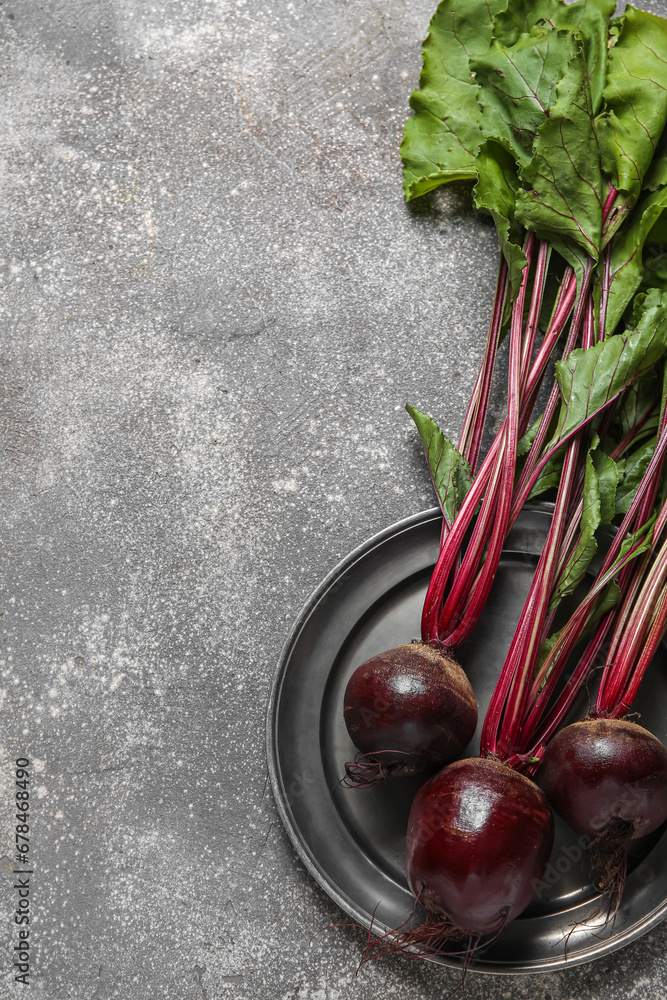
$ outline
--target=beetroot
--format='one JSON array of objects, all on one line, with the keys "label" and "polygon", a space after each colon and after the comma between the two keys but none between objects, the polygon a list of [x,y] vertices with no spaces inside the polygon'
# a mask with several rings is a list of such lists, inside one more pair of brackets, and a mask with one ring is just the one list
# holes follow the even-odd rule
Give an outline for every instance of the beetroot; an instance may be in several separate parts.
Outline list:
[{"label": "beetroot", "polygon": [[413,643],[400,646],[371,658],[357,668],[348,682],[344,698],[344,716],[350,737],[360,752],[355,762],[346,763],[346,784],[367,785],[389,775],[407,776],[432,772],[458,756],[473,736],[477,722],[477,704],[469,681],[459,664],[444,652],[423,643]]},{"label": "beetroot", "polygon": [[627,869],[627,851],[631,840],[651,833],[667,819],[667,749],[655,736],[641,726],[623,719],[588,718],[564,728],[552,740],[545,751],[540,771],[543,787],[553,807],[573,829],[592,838],[590,846],[597,884],[608,903],[608,918],[617,911],[624,887]]},{"label": "beetroot", "polygon": [[[591,852],[598,888],[604,892],[611,916],[619,906],[626,875],[629,842],[655,831],[667,818],[667,748],[648,730],[625,719],[663,635],[667,621],[667,502],[662,503],[644,557],[622,573],[618,584],[624,598],[601,621],[582,658],[546,720],[532,733],[529,760],[540,762],[541,783],[553,807],[574,830],[591,837]],[[593,711],[589,717],[552,734],[590,673],[610,627],[614,625]],[[667,411],[662,412],[657,446],[633,502],[645,519],[650,516],[667,440]],[[554,645],[533,682],[542,691],[547,688]],[[574,620],[574,615],[558,635],[565,636]],[[571,632],[575,638],[583,620]]]},{"label": "beetroot", "polygon": [[534,884],[543,874],[553,845],[554,827],[552,814],[544,794],[532,780],[494,760],[476,758],[456,761],[428,781],[416,796],[410,814],[407,839],[407,873],[410,886],[429,916],[429,922],[449,922],[462,935],[479,936],[499,931],[526,908],[534,894]]},{"label": "beetroot", "polygon": [[667,749],[653,734],[635,723],[619,719],[589,718],[566,727],[555,736],[546,749],[540,771],[542,786],[554,808],[575,831],[597,837],[619,822],[630,825],[631,840],[651,833],[667,818]]}]

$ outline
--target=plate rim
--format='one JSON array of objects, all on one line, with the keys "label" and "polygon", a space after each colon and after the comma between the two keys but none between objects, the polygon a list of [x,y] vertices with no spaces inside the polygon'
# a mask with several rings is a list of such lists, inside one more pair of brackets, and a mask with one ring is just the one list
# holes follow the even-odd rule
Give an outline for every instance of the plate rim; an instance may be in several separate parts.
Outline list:
[{"label": "plate rim", "polygon": [[[282,685],[289,660],[289,655],[313,609],[339,577],[360,559],[386,540],[410,528],[442,517],[442,509],[436,506],[405,517],[380,530],[356,546],[335,564],[305,600],[283,643],[272,680],[266,709],[265,730],[268,775],[272,794],[282,825],[297,855],[310,874],[333,902],[368,930],[369,926],[368,915],[332,882],[302,838],[289,806],[278,760],[276,714]],[[636,925],[615,937],[591,946],[587,954],[567,959],[542,960],[529,965],[517,965],[508,969],[496,964],[469,969],[477,974],[494,976],[533,975],[565,971],[602,958],[624,947],[648,933],[667,916],[667,897],[664,902],[647,915],[639,930]],[[525,509],[552,514],[555,504],[545,501],[526,503]],[[456,969],[461,967],[459,963],[447,963],[430,956],[422,956],[434,965]]]}]

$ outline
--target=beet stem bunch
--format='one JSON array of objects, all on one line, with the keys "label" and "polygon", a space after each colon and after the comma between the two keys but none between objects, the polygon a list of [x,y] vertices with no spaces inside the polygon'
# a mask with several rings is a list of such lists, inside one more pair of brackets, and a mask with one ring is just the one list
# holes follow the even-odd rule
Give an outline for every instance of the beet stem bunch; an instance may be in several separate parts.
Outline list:
[{"label": "beet stem bunch", "polygon": [[[426,917],[420,926],[368,945],[365,958],[394,949],[438,951],[452,940],[467,941],[466,963],[482,938],[497,934],[528,905],[551,852],[554,826],[549,799],[574,828],[594,834],[594,847],[610,859],[603,886],[619,904],[628,843],[667,818],[667,751],[651,734],[624,719],[667,624],[667,487],[662,480],[667,446],[667,137],[667,21],[631,7],[617,19],[613,0],[541,0],[538,19],[524,0],[448,0],[439,4],[423,49],[424,65],[401,147],[408,200],[450,181],[470,179],[476,206],[495,220],[502,255],[485,350],[457,449],[430,417],[410,405],[443,516],[439,553],[423,604],[421,641],[370,658],[350,678],[344,706],[348,730],[362,756],[345,767],[348,784],[368,785],[367,775],[436,774],[422,786],[412,805],[407,836],[407,880]],[[520,618],[483,722],[480,757],[451,762],[473,733],[473,698],[454,655],[474,630],[491,589],[509,532],[525,502],[548,491],[555,496],[553,518]],[[496,360],[505,333],[509,357],[505,418],[485,456],[480,455]],[[592,717],[561,729],[605,649],[607,658]],[[541,415],[534,413],[550,360],[560,355]],[[596,763],[608,750],[617,764],[596,786]],[[596,792],[607,780],[611,790],[609,804]],[[545,791],[531,780],[539,769]]]}]

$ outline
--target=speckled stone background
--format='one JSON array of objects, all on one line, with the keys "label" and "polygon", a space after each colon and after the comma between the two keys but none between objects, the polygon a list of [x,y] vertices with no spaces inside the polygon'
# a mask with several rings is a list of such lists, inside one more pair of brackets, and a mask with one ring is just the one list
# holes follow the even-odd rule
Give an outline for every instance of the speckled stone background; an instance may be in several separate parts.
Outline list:
[{"label": "speckled stone background", "polygon": [[[433,0],[4,0],[0,5],[0,260],[1,748],[0,996],[25,996],[11,969],[12,760],[21,753],[33,758],[33,997],[49,1000],[215,1000],[440,999],[458,984],[457,973],[396,958],[355,975],[363,938],[355,930],[316,931],[344,918],[299,863],[279,823],[267,781],[264,744],[265,706],[280,647],[306,596],[340,558],[372,533],[433,503],[418,444],[402,406],[407,398],[431,412],[456,437],[481,354],[498,256],[493,228],[471,213],[468,190],[452,186],[408,209],[402,199],[397,146]],[[468,976],[468,998],[662,998],[667,982],[666,927],[608,959],[557,975],[522,978]],[[649,7],[667,15],[667,0]]]}]

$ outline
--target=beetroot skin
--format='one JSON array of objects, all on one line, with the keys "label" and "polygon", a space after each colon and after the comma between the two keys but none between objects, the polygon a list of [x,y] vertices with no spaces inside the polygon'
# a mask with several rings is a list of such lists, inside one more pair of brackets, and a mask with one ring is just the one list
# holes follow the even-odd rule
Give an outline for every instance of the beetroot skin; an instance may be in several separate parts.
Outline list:
[{"label": "beetroot skin", "polygon": [[667,818],[667,749],[655,736],[641,726],[623,719],[594,718],[575,723],[558,732],[546,749],[539,773],[541,784],[553,807],[575,831],[597,837],[615,820],[632,825],[632,839],[649,834]]},{"label": "beetroot skin", "polygon": [[477,936],[497,932],[525,909],[533,896],[535,883],[542,877],[553,845],[554,825],[551,809],[541,789],[530,779],[491,759],[474,758],[456,761],[429,780],[417,794],[410,813],[407,840],[407,873],[410,886],[432,921],[447,919],[462,932]]},{"label": "beetroot skin", "polygon": [[357,668],[348,682],[344,698],[344,717],[350,737],[366,762],[347,765],[346,770],[351,783],[362,784],[373,783],[363,777],[363,767],[376,766],[376,777],[415,775],[435,770],[457,757],[471,740],[477,724],[477,704],[469,681],[459,664],[449,655],[424,643],[413,643],[400,646],[371,658]]}]

